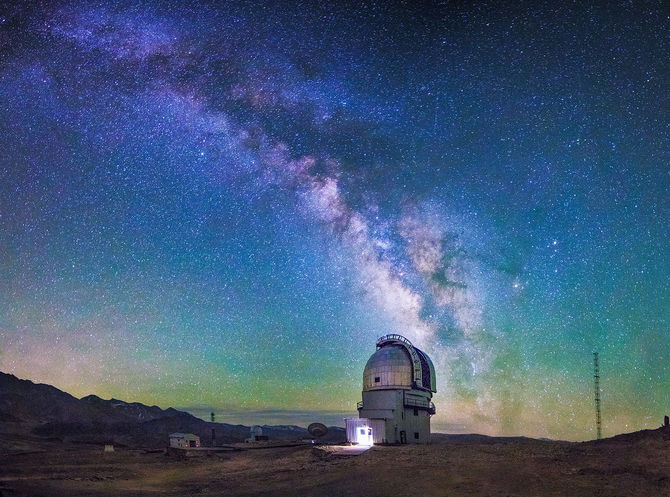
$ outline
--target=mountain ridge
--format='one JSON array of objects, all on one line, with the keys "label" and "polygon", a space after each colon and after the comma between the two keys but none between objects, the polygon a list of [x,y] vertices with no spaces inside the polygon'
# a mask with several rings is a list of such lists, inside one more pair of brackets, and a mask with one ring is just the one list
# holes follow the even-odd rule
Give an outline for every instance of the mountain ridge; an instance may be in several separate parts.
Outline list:
[{"label": "mountain ridge", "polygon": [[[65,442],[84,443],[114,443],[131,447],[135,446],[158,447],[166,445],[169,433],[176,432],[189,432],[200,436],[202,445],[212,445],[212,429],[216,430],[216,443],[242,442],[249,436],[250,426],[207,422],[188,413],[171,407],[163,409],[155,405],[148,406],[139,402],[128,402],[114,398],[106,400],[92,393],[79,399],[51,385],[33,382],[8,373],[0,372],[0,435],[6,433],[44,437]],[[263,425],[263,434],[274,440],[296,440],[309,437],[307,429],[293,425],[271,426]],[[328,441],[340,441],[344,439],[344,429],[332,426],[329,434],[324,438]]]}]

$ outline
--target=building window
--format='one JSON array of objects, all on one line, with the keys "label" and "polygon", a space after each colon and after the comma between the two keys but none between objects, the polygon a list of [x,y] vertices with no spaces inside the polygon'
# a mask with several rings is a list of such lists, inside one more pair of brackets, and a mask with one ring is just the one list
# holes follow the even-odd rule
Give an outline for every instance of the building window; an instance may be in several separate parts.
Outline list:
[{"label": "building window", "polygon": [[380,381],[380,377],[375,377],[374,381],[376,382],[374,383],[379,383]]},{"label": "building window", "polygon": [[365,435],[365,429],[363,428],[360,429],[360,434],[363,435]]},{"label": "building window", "polygon": [[416,408],[414,408],[414,416],[418,416],[418,409]]},{"label": "building window", "polygon": [[419,432],[414,432],[414,437],[415,439],[419,439]]}]

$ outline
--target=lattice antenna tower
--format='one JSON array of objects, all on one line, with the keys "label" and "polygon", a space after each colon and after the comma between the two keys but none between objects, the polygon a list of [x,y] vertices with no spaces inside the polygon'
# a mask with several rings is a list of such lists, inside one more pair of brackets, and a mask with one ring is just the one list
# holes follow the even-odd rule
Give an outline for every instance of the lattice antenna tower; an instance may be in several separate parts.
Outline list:
[{"label": "lattice antenna tower", "polygon": [[593,352],[594,372],[594,391],[596,419],[597,440],[600,440],[602,438],[601,425],[601,417],[600,394],[600,377],[599,373],[598,352]]}]

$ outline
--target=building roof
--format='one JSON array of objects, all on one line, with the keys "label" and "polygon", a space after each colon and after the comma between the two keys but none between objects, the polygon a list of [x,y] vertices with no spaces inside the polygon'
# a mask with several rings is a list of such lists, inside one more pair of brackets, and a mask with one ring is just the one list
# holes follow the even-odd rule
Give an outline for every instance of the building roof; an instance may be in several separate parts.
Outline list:
[{"label": "building roof", "polygon": [[169,435],[169,438],[182,438],[188,440],[195,440],[199,439],[199,436],[189,433],[181,433],[177,432]]}]

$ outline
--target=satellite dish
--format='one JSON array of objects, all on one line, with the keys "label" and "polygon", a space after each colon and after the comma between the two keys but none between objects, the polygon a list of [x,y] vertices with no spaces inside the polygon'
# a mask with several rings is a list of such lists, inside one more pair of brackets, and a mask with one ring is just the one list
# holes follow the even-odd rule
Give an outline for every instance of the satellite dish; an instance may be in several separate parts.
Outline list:
[{"label": "satellite dish", "polygon": [[313,423],[308,426],[307,430],[313,437],[317,438],[325,436],[328,432],[328,428],[324,424],[320,423]]}]

